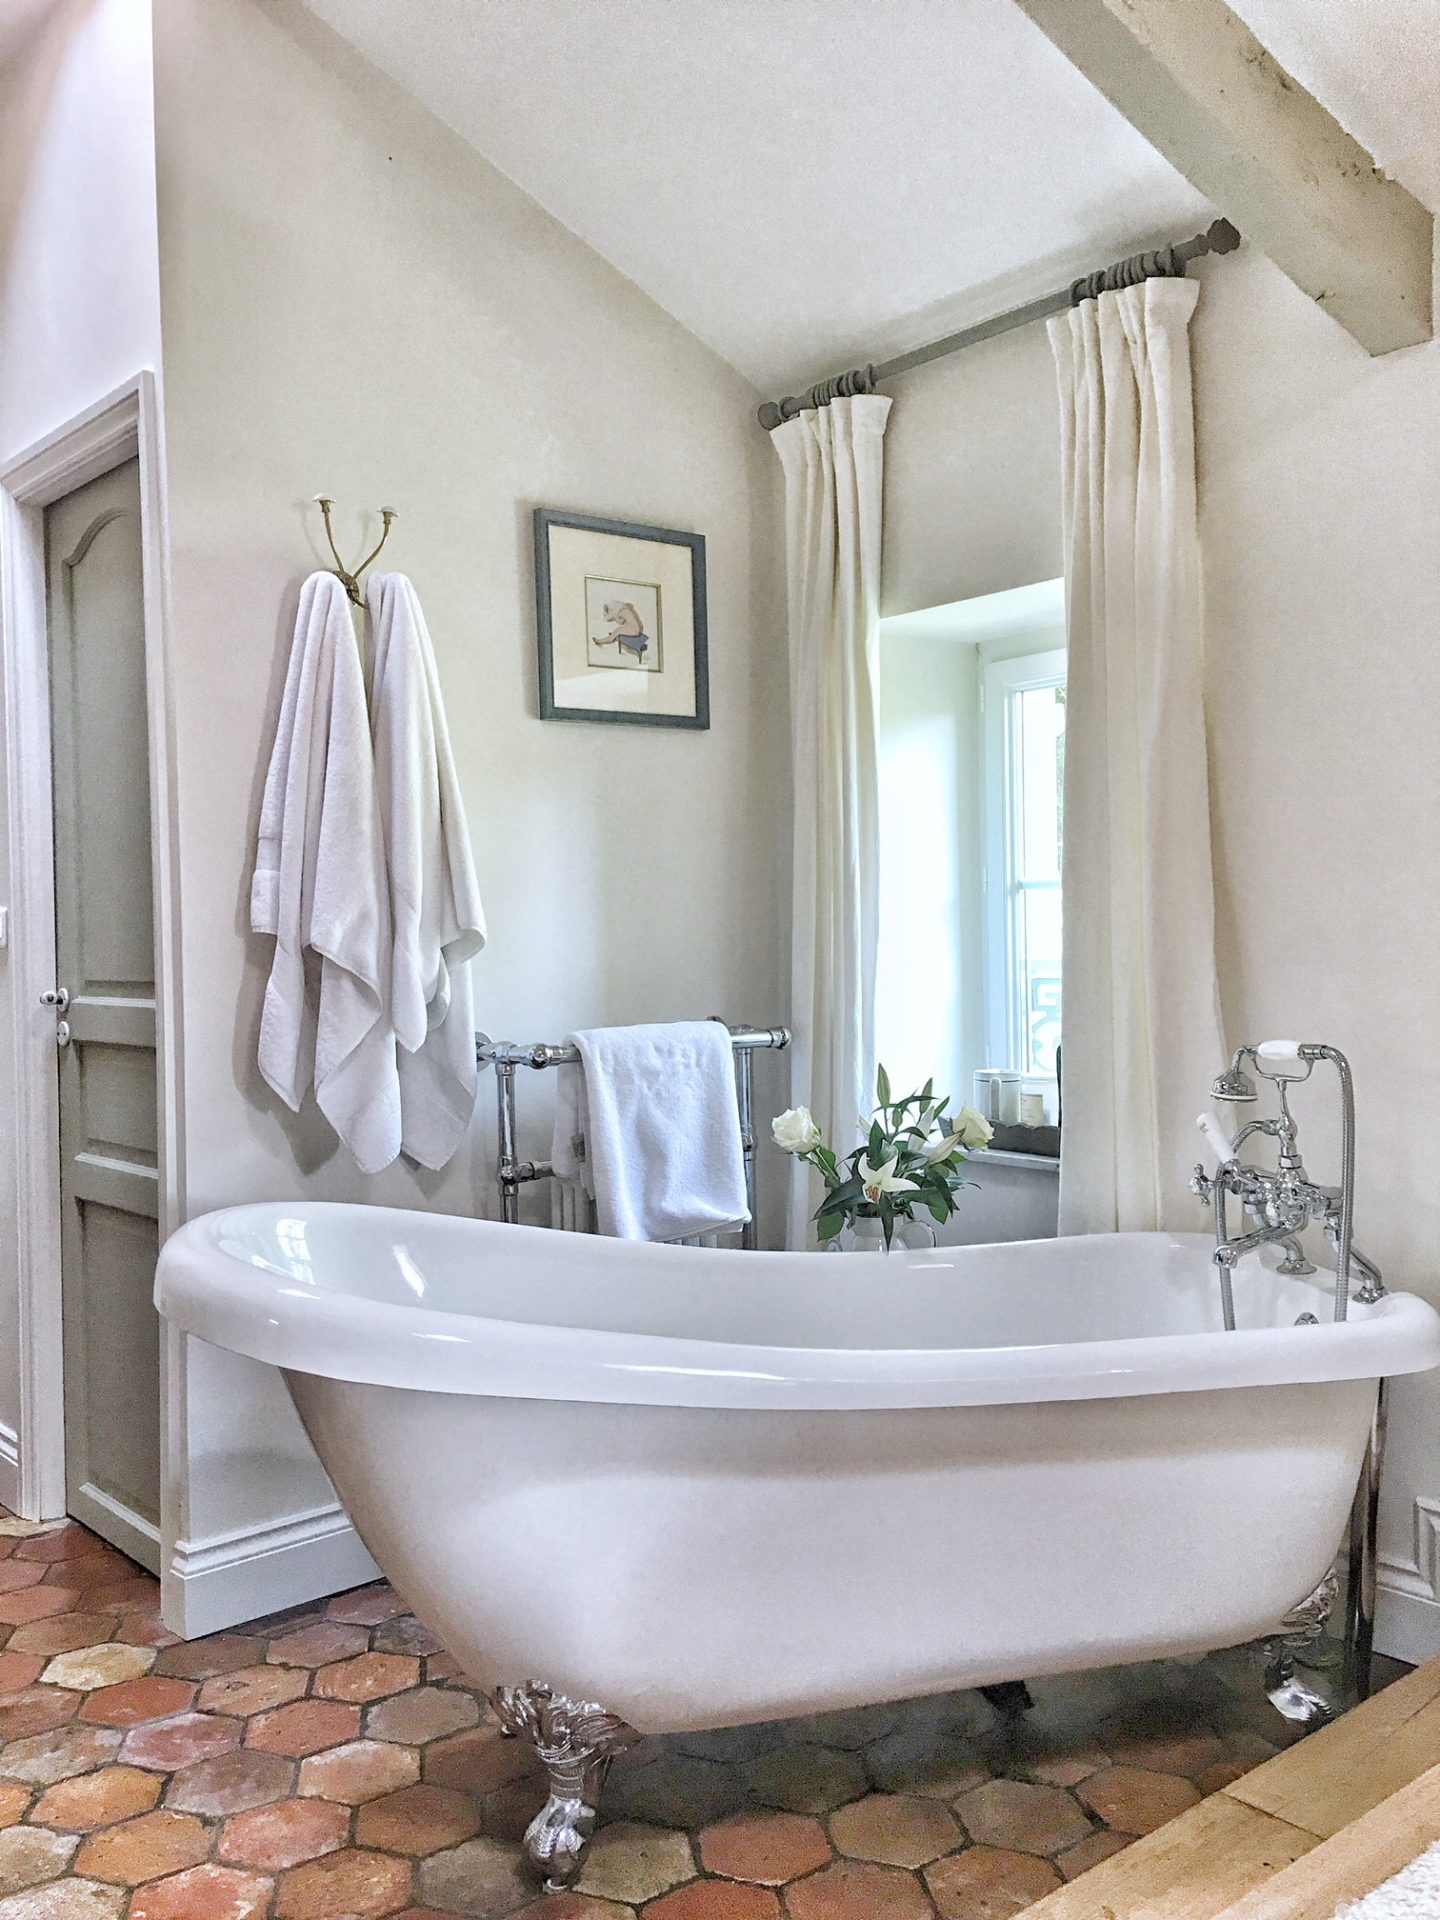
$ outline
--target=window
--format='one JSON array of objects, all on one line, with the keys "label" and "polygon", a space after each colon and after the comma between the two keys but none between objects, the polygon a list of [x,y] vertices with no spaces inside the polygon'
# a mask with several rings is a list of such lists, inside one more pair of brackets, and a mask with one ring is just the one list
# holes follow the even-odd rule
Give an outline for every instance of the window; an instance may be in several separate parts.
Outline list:
[{"label": "window", "polygon": [[983,688],[983,752],[985,775],[984,932],[985,949],[987,1065],[1053,1080],[1061,1028],[1061,883],[1066,655],[1060,649],[985,664]]}]

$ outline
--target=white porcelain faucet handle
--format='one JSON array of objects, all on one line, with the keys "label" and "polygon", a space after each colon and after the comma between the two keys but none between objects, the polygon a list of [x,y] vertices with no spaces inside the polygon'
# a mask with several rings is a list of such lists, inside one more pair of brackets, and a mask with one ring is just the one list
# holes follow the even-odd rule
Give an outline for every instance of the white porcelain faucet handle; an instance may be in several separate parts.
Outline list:
[{"label": "white porcelain faucet handle", "polygon": [[1233,1142],[1212,1114],[1205,1112],[1197,1116],[1197,1126],[1220,1164],[1226,1164],[1234,1158]]},{"label": "white porcelain faucet handle", "polygon": [[1255,1050],[1261,1061],[1278,1066],[1297,1066],[1301,1065],[1299,1041],[1278,1039],[1260,1042]]}]

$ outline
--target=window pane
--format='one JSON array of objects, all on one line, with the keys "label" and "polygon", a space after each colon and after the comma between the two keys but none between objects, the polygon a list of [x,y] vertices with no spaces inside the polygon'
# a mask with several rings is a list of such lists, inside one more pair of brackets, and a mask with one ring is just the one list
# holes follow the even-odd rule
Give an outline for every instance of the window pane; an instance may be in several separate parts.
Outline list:
[{"label": "window pane", "polygon": [[1053,1075],[1060,1038],[1062,918],[1060,880],[1065,705],[1063,685],[1018,690],[1012,697],[1013,783],[1012,805],[1013,957],[1013,1030],[1019,1042],[1021,1072]]}]

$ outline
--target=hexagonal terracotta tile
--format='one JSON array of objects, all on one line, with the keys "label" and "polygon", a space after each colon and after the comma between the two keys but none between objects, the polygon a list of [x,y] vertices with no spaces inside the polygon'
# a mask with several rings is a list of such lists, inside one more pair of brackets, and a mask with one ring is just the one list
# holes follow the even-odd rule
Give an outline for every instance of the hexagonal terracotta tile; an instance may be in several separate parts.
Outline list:
[{"label": "hexagonal terracotta tile", "polygon": [[36,1824],[82,1834],[151,1811],[158,1801],[163,1783],[155,1774],[124,1765],[108,1767],[57,1783],[46,1790],[30,1816]]},{"label": "hexagonal terracotta tile", "polygon": [[8,1558],[0,1561],[0,1593],[16,1591],[39,1584],[47,1570],[42,1564],[27,1564]]},{"label": "hexagonal terracotta tile", "polygon": [[187,1766],[174,1774],[166,1791],[166,1802],[169,1806],[213,1818],[229,1815],[281,1799],[291,1792],[295,1774],[293,1763],[279,1755],[268,1752],[240,1749]]},{"label": "hexagonal terracotta tile", "polygon": [[411,1904],[411,1868],[409,1862],[378,1853],[346,1848],[285,1872],[279,1880],[275,1906],[277,1920],[334,1920],[342,1914],[349,1920],[379,1920]]},{"label": "hexagonal terracotta tile", "polygon": [[362,1626],[376,1626],[410,1610],[405,1602],[387,1583],[381,1582],[337,1597],[329,1602],[325,1610],[330,1619]]},{"label": "hexagonal terracotta tile", "polygon": [[976,1746],[933,1725],[920,1722],[900,1729],[870,1747],[865,1754],[865,1765],[875,1785],[885,1790],[909,1793],[947,1801],[984,1783],[991,1775]]},{"label": "hexagonal terracotta tile", "polygon": [[976,1846],[940,1861],[925,1869],[924,1877],[943,1920],[1006,1920],[1063,1883],[1052,1866],[1033,1855]]},{"label": "hexagonal terracotta tile", "polygon": [[210,1836],[203,1822],[192,1816],[165,1809],[151,1812],[87,1836],[76,1857],[76,1871],[87,1877],[132,1886],[194,1866],[204,1859],[210,1850]]},{"label": "hexagonal terracotta tile", "polygon": [[888,1704],[840,1710],[822,1714],[803,1716],[784,1724],[786,1737],[794,1741],[809,1742],[840,1749],[856,1750],[892,1732],[900,1721],[900,1710]]},{"label": "hexagonal terracotta tile", "polygon": [[503,1739],[493,1725],[486,1724],[431,1744],[424,1751],[422,1761],[423,1778],[436,1784],[455,1787],[482,1797],[521,1779],[543,1780],[543,1770],[530,1744],[522,1739]]},{"label": "hexagonal terracotta tile", "polygon": [[35,1654],[47,1658],[55,1654],[91,1645],[109,1638],[116,1626],[116,1616],[88,1613],[62,1614],[19,1627],[11,1634],[6,1650]]},{"label": "hexagonal terracotta tile", "polygon": [[64,1690],[37,1685],[19,1690],[0,1703],[0,1744],[7,1744],[59,1728],[75,1717],[81,1703],[80,1697]]},{"label": "hexagonal terracotta tile", "polygon": [[323,1620],[276,1638],[270,1644],[265,1658],[272,1663],[317,1668],[368,1651],[369,1635],[365,1628],[332,1620]]},{"label": "hexagonal terracotta tile", "polygon": [[371,1707],[365,1718],[365,1732],[372,1738],[394,1741],[406,1745],[421,1745],[476,1726],[480,1717],[478,1704],[469,1694],[450,1688],[426,1686],[397,1694]]},{"label": "hexagonal terracotta tile", "polygon": [[784,1920],[778,1895],[767,1887],[749,1883],[714,1880],[696,1880],[645,1906],[644,1920]]},{"label": "hexagonal terracotta tile", "polygon": [[378,1653],[368,1653],[321,1668],[315,1677],[315,1692],[318,1697],[358,1703],[374,1701],[417,1685],[420,1677],[420,1662],[416,1658]]},{"label": "hexagonal terracotta tile", "polygon": [[35,1786],[46,1786],[97,1767],[114,1757],[121,1747],[122,1736],[117,1730],[78,1726],[70,1726],[19,1740],[5,1747],[1,1769],[7,1777]]},{"label": "hexagonal terracotta tile", "polygon": [[477,1835],[483,1823],[478,1803],[467,1794],[429,1784],[416,1784],[369,1802],[357,1815],[355,1835],[357,1845],[413,1856],[427,1855],[452,1848]]},{"label": "hexagonal terracotta tile", "polygon": [[17,1784],[0,1784],[0,1829],[17,1823],[24,1815],[30,1803],[31,1795],[29,1787]]},{"label": "hexagonal terracotta tile", "polygon": [[133,1728],[126,1734],[121,1752],[126,1761],[138,1766],[172,1772],[201,1760],[213,1758],[238,1747],[243,1724],[235,1719],[192,1711],[167,1720],[152,1722]]},{"label": "hexagonal terracotta tile", "polygon": [[182,1680],[151,1674],[104,1687],[88,1696],[80,1710],[80,1718],[91,1723],[124,1728],[177,1715],[192,1706],[197,1690],[194,1684]]},{"label": "hexagonal terracotta tile", "polygon": [[347,1807],[317,1799],[281,1801],[232,1816],[226,1823],[217,1848],[218,1859],[228,1864],[278,1872],[341,1849],[348,1836],[350,1815]]},{"label": "hexagonal terracotta tile", "polygon": [[0,1653],[0,1694],[9,1694],[27,1687],[38,1679],[46,1661],[40,1656],[7,1650]]},{"label": "hexagonal terracotta tile", "polygon": [[671,1750],[660,1753],[650,1765],[619,1769],[608,1785],[606,1803],[612,1817],[678,1828],[699,1829],[742,1810],[749,1800],[742,1768]]},{"label": "hexagonal terracotta tile", "polygon": [[777,1750],[753,1763],[744,1772],[748,1791],[753,1800],[794,1812],[822,1815],[865,1793],[868,1783],[864,1762],[857,1753],[801,1744]]},{"label": "hexagonal terracotta tile", "polygon": [[245,1717],[277,1708],[303,1696],[309,1684],[309,1673],[303,1669],[253,1664],[208,1679],[201,1688],[197,1704],[205,1712],[230,1714]]},{"label": "hexagonal terracotta tile", "polygon": [[849,1857],[909,1868],[921,1867],[963,1843],[963,1833],[947,1806],[932,1798],[894,1794],[871,1794],[838,1810],[830,1819],[830,1834],[838,1852]]},{"label": "hexagonal terracotta tile", "polygon": [[[509,1915],[536,1890],[536,1882],[517,1844],[482,1836],[418,1863],[416,1871],[417,1893],[427,1910],[438,1907],[473,1916]],[[547,1915],[551,1910],[548,1897],[542,1911]],[[571,1896],[557,1896],[561,1901]]]},{"label": "hexagonal terracotta tile", "polygon": [[934,1920],[931,1902],[916,1875],[894,1867],[843,1859],[786,1889],[785,1901],[793,1920]]},{"label": "hexagonal terracotta tile", "polygon": [[132,1897],[128,1920],[262,1920],[270,1901],[274,1883],[268,1878],[213,1864],[205,1864],[140,1888]]},{"label": "hexagonal terracotta tile", "polygon": [[696,1869],[690,1841],[686,1835],[641,1823],[619,1822],[598,1829],[576,1886],[579,1891],[626,1903],[642,1903],[656,1897],[695,1875]]},{"label": "hexagonal terracotta tile", "polygon": [[302,1760],[298,1780],[298,1792],[303,1796],[315,1795],[346,1804],[360,1805],[415,1782],[420,1776],[420,1755],[402,1746],[362,1739]]},{"label": "hexagonal terracotta tile", "polygon": [[359,1730],[359,1711],[357,1707],[334,1701],[309,1699],[298,1701],[255,1717],[246,1728],[244,1743],[247,1747],[297,1758],[307,1757],[353,1739]]},{"label": "hexagonal terracotta tile", "polygon": [[768,1809],[740,1814],[706,1828],[699,1837],[701,1862],[708,1873],[777,1886],[815,1870],[832,1859],[831,1848],[820,1822],[812,1817]]},{"label": "hexagonal terracotta tile", "polygon": [[32,1585],[17,1591],[0,1594],[0,1624],[20,1626],[72,1610],[78,1596],[74,1590],[47,1585]]},{"label": "hexagonal terracotta tile", "polygon": [[140,1677],[148,1672],[157,1657],[153,1649],[130,1646],[122,1643],[104,1643],[59,1654],[50,1660],[43,1670],[43,1683],[81,1692],[88,1692]]},{"label": "hexagonal terracotta tile", "polygon": [[66,1870],[77,1847],[76,1836],[30,1826],[16,1825],[0,1832],[0,1895],[13,1894],[55,1879]]},{"label": "hexagonal terracotta tile", "polygon": [[1201,1796],[1191,1780],[1130,1767],[1113,1767],[1094,1774],[1074,1790],[1106,1826],[1131,1835],[1147,1834],[1199,1801]]},{"label": "hexagonal terracotta tile", "polygon": [[266,1643],[260,1636],[232,1632],[217,1634],[167,1649],[158,1656],[155,1670],[164,1674],[199,1681],[207,1680],[257,1663],[263,1659]]},{"label": "hexagonal terracotta tile", "polygon": [[998,1778],[957,1799],[954,1807],[972,1840],[996,1849],[1048,1855],[1082,1840],[1091,1832],[1091,1822],[1070,1794],[1056,1787]]}]

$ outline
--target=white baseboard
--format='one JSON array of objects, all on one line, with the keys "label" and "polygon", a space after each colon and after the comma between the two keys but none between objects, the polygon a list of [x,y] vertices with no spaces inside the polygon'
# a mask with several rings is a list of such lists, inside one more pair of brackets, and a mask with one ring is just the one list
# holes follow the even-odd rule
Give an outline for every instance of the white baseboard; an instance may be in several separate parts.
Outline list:
[{"label": "white baseboard", "polygon": [[1377,1651],[1414,1665],[1424,1664],[1440,1655],[1440,1599],[1392,1585],[1388,1579],[1382,1579],[1378,1588],[1375,1644]]},{"label": "white baseboard", "polygon": [[19,1513],[20,1485],[18,1449],[18,1437],[16,1429],[0,1421],[0,1505],[12,1513]]},{"label": "white baseboard", "polygon": [[342,1508],[333,1504],[302,1514],[204,1539],[178,1541],[162,1576],[162,1613],[166,1626],[187,1639],[198,1638],[306,1602],[353,1588],[381,1576]]},{"label": "white baseboard", "polygon": [[1440,1502],[1420,1495],[1413,1504],[1412,1552],[1408,1558],[1382,1557],[1378,1570],[1376,1650],[1417,1665],[1440,1656]]}]

